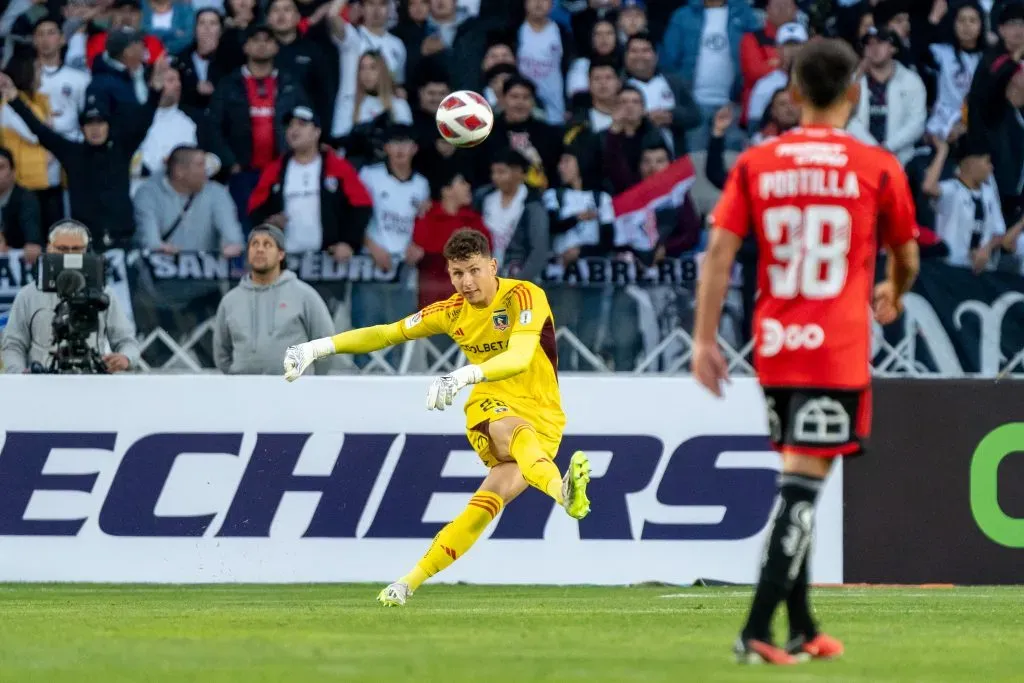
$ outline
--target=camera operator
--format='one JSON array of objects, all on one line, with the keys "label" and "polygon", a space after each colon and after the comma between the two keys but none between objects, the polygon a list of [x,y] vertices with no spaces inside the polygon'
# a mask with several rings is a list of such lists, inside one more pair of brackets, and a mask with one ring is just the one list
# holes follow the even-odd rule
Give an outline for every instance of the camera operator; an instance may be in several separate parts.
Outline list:
[{"label": "camera operator", "polygon": [[[37,284],[28,284],[18,292],[12,306],[0,349],[5,373],[24,373],[37,363],[43,368],[48,367],[54,350],[53,327],[54,312],[60,302],[58,293],[42,291]],[[99,314],[99,330],[90,336],[89,345],[100,351],[106,372],[121,372],[137,365],[141,351],[135,337],[135,331],[109,287],[103,289],[109,298],[109,308]],[[85,254],[89,244],[89,231],[81,224],[72,220],[65,220],[57,223],[50,229],[46,253],[73,254]]]}]

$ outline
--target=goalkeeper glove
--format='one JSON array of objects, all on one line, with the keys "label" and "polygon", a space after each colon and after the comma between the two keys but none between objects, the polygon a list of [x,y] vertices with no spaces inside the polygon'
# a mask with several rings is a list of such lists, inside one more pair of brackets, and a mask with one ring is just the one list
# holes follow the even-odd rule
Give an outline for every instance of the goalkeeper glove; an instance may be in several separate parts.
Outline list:
[{"label": "goalkeeper glove", "polygon": [[467,385],[474,384],[484,381],[483,371],[476,365],[466,365],[445,376],[437,378],[432,382],[428,391],[427,410],[442,410],[451,405],[456,394]]},{"label": "goalkeeper glove", "polygon": [[300,376],[315,360],[335,354],[334,344],[332,338],[328,337],[288,347],[283,363],[285,380],[292,382]]}]

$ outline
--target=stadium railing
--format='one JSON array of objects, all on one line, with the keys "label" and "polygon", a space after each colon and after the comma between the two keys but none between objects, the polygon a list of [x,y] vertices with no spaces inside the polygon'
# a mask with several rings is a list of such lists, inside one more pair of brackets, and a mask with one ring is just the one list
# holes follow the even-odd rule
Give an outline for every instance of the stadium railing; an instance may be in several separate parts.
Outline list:
[{"label": "stadium railing", "polygon": [[[646,269],[605,259],[583,260],[567,270],[553,261],[539,279],[547,294],[556,320],[561,372],[687,373],[690,367],[695,289],[700,262],[698,257],[683,257]],[[961,269],[926,263],[916,290],[906,298],[906,314],[887,330],[875,325],[873,365],[875,375],[913,377],[1024,376],[1024,277],[996,272],[979,277]],[[215,373],[212,350],[214,320],[220,299],[246,272],[244,261],[206,253],[169,254],[107,251],[108,285],[135,321],[143,354],[142,370],[152,372]],[[415,310],[416,271],[401,267],[386,273],[376,269],[370,257],[358,256],[341,265],[326,254],[289,255],[287,266],[321,293],[339,330],[396,320]],[[434,337],[350,360],[348,372],[392,375],[447,372],[465,362],[459,347],[445,338]],[[744,327],[743,272],[737,267],[724,313],[720,339],[733,376],[753,375],[753,341],[740,332]],[[20,287],[33,281],[34,269],[21,262],[19,253],[0,254],[0,310],[6,310]]]}]

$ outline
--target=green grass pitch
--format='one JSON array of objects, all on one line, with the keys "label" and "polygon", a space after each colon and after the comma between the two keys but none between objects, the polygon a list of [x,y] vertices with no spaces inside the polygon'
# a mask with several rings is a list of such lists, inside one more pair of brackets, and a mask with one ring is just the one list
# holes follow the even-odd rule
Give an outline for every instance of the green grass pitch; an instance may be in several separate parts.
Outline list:
[{"label": "green grass pitch", "polygon": [[[424,586],[404,609],[383,609],[373,601],[379,585],[168,587],[15,584],[0,586],[0,682],[129,682],[133,683],[365,681],[463,682],[604,681],[616,682],[703,681],[976,682],[1024,681],[1019,639],[1024,630],[1023,588],[900,589],[842,588],[817,590],[812,600],[825,629],[847,643],[845,659],[783,668],[741,667],[732,663],[729,650],[751,596],[748,588],[588,587]],[[785,625],[781,615],[775,623],[780,635]]]}]

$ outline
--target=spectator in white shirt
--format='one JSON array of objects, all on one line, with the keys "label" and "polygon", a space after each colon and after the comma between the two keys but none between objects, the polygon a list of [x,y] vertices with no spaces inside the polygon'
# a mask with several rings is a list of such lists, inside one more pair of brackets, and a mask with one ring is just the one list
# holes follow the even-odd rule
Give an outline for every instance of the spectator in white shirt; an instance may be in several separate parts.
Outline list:
[{"label": "spectator in white shirt", "polygon": [[566,78],[566,94],[571,100],[574,96],[587,93],[589,82],[589,69],[591,60],[597,59],[614,64],[617,72],[621,67],[621,52],[615,25],[611,20],[600,20],[595,23],[593,28],[588,56],[575,59],[570,66]]},{"label": "spectator in white shirt", "polygon": [[362,54],[358,61],[358,74],[355,94],[350,98],[351,108],[340,113],[348,120],[341,125],[335,120],[334,132],[343,131],[342,135],[350,135],[356,126],[377,122],[378,117],[382,117],[384,126],[393,123],[412,124],[412,113],[407,101],[397,93],[383,57],[379,52],[371,51]]},{"label": "spectator in white shirt", "polygon": [[347,0],[333,0],[327,15],[331,37],[338,51],[340,63],[340,87],[336,100],[331,137],[336,138],[346,135],[352,126],[352,102],[356,95],[362,61],[359,57],[371,50],[381,54],[391,75],[391,81],[401,87],[405,82],[407,52],[403,42],[387,30],[389,11],[389,0],[362,0],[363,24],[355,27],[341,16]]},{"label": "spectator in white shirt", "polygon": [[491,43],[486,50],[481,66],[486,86],[481,94],[485,97],[492,108],[498,107],[503,89],[504,81],[507,76],[518,72],[515,54],[508,40],[498,39]]},{"label": "spectator in white shirt", "polygon": [[937,94],[932,111],[927,123],[928,132],[946,139],[955,125],[961,121],[964,101],[970,89],[974,73],[978,66],[985,46],[981,10],[976,4],[968,3],[959,7],[956,11],[953,23],[953,42],[934,43],[928,47],[936,67]]},{"label": "spectator in white shirt", "polygon": [[800,48],[809,39],[804,25],[794,22],[781,25],[776,32],[776,43],[778,47],[779,67],[757,81],[753,87],[748,102],[747,119],[750,130],[758,130],[762,119],[775,93],[788,85],[790,68]]},{"label": "spectator in white shirt", "polygon": [[517,61],[520,73],[536,85],[536,97],[544,108],[547,122],[553,125],[562,125],[565,121],[565,76],[572,57],[572,41],[567,31],[550,19],[552,0],[525,0],[526,20],[519,28],[518,39]]},{"label": "spectator in white shirt", "polygon": [[164,172],[165,163],[171,151],[181,146],[195,146],[199,143],[198,126],[195,120],[183,112],[179,107],[182,85],[178,70],[168,69],[159,107],[156,112],[153,122],[137,153],[140,164],[133,164],[133,194],[144,179],[142,175],[157,175]]},{"label": "spectator in white shirt", "polygon": [[589,65],[589,78],[590,106],[584,110],[583,118],[590,131],[596,134],[611,128],[618,103],[618,95],[622,85],[622,81],[612,62],[596,60]]},{"label": "spectator in white shirt", "polygon": [[[414,225],[417,217],[425,213],[430,201],[430,187],[426,178],[413,170],[413,159],[417,151],[412,127],[398,124],[388,128],[384,150],[387,161],[363,168],[358,175],[373,198],[373,216],[367,229],[365,251],[371,255],[378,269],[384,273],[391,272],[403,262],[413,266],[418,256],[411,247]],[[415,308],[416,298],[414,273],[410,270],[399,272],[399,279],[380,283],[362,282],[352,287],[352,319],[354,328],[386,323],[406,316]],[[355,363],[362,366],[365,359],[357,357]]]},{"label": "spectator in white shirt", "polygon": [[[40,68],[40,83],[38,91],[48,97],[50,108],[50,125],[58,133],[70,140],[79,141],[83,139],[78,117],[85,105],[85,94],[90,81],[88,72],[68,67],[63,63],[62,52],[65,42],[59,20],[48,14],[36,23],[33,34],[33,43]],[[50,188],[37,193],[41,211],[41,224],[48,227],[66,216],[64,190],[61,180],[62,169],[56,158],[51,155],[48,164]]]},{"label": "spectator in white shirt", "polygon": [[425,209],[430,199],[430,189],[427,179],[413,170],[413,160],[418,150],[412,127],[396,123],[388,128],[384,149],[386,161],[363,168],[358,175],[370,192],[373,200],[373,216],[367,230],[365,242],[366,252],[370,254],[379,269],[386,272],[391,270],[397,259],[404,259],[411,242],[415,220]]},{"label": "spectator in white shirt", "polygon": [[939,181],[949,150],[948,142],[936,137],[936,154],[922,181],[922,191],[933,199],[935,210],[935,232],[948,248],[947,264],[955,266],[968,267],[979,273],[993,266],[992,259],[996,249],[1003,245],[1007,232],[995,183],[992,176],[993,168],[989,153],[973,136],[962,136],[955,147],[958,164],[957,178]]},{"label": "spectator in white shirt", "polygon": [[872,28],[863,38],[866,69],[860,79],[861,98],[848,126],[849,132],[866,143],[879,145],[892,152],[905,164],[913,156],[914,146],[924,133],[927,115],[925,87],[919,76],[895,60],[897,37],[885,29],[879,30]]},{"label": "spectator in white shirt", "polygon": [[[549,216],[553,253],[564,270],[573,273],[579,259],[588,257],[605,258],[611,255],[614,238],[614,211],[610,195],[586,183],[582,174],[579,157],[581,146],[575,144],[566,148],[561,157],[558,167],[560,183],[544,192],[542,199]],[[605,288],[560,286],[548,290],[549,298],[561,325],[572,331],[588,349],[598,348],[598,338],[605,295]],[[562,369],[580,370],[576,349],[569,343],[559,343],[559,364]]]},{"label": "spectator in white shirt", "polygon": [[527,186],[525,180],[530,164],[520,152],[510,149],[506,149],[492,158],[491,167],[492,185],[480,190],[480,204],[484,222],[492,238],[492,252],[501,269],[514,277],[531,281],[542,272],[550,253],[550,222],[539,193]]},{"label": "spectator in white shirt", "polygon": [[626,45],[624,61],[626,83],[638,89],[643,95],[647,117],[653,124],[664,132],[671,142],[671,151],[680,156],[686,152],[687,146],[686,136],[689,131],[698,129],[701,123],[700,109],[679,77],[659,71],[657,65],[659,60],[649,33],[643,32],[630,37]]}]

